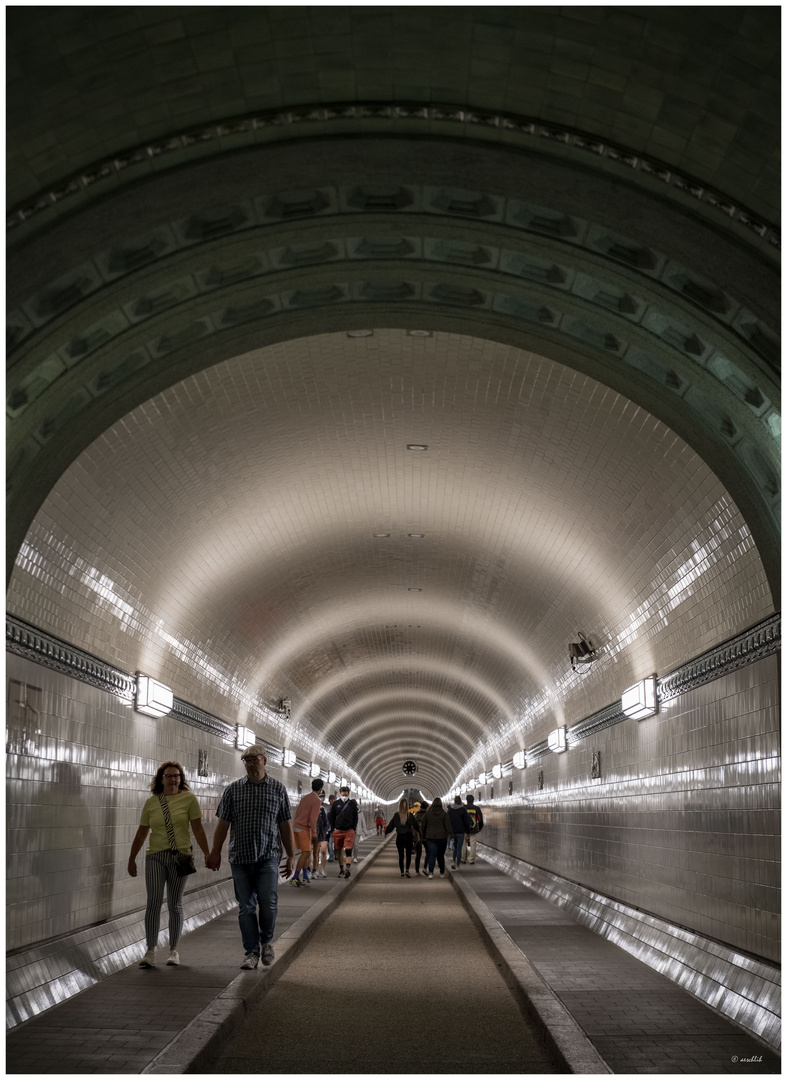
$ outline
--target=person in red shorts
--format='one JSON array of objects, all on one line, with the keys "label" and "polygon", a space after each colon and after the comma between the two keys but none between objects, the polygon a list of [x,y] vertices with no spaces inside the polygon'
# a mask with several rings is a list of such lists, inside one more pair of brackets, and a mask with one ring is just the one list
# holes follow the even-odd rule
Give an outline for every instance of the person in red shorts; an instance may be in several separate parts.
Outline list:
[{"label": "person in red shorts", "polygon": [[378,809],[376,819],[376,829],[377,835],[383,835],[386,823],[379,810]]},{"label": "person in red shorts", "polygon": [[340,866],[339,877],[349,878],[354,843],[359,813],[356,801],[350,798],[350,787],[341,787],[340,792],[340,798],[333,803],[330,813],[330,823],[333,830],[333,840]]},{"label": "person in red shorts", "polygon": [[296,886],[309,884],[308,867],[312,858],[312,841],[316,836],[316,824],[320,809],[323,792],[323,781],[318,778],[312,781],[311,792],[302,798],[297,809],[293,823],[293,829],[295,845],[299,852],[299,859],[291,883]]}]

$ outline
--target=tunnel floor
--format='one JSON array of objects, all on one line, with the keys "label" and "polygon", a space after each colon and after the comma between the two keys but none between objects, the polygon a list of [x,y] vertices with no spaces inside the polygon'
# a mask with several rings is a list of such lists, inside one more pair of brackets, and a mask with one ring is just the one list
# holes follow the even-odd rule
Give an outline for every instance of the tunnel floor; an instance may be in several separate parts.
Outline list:
[{"label": "tunnel floor", "polygon": [[[524,1018],[487,947],[448,879],[400,878],[393,844],[371,837],[361,844],[351,883],[338,880],[333,862],[328,875],[305,890],[282,885],[275,940],[281,958],[287,938],[297,937],[321,902],[341,901],[265,994],[247,998],[248,1021],[211,1051],[206,1017],[223,997],[239,1004],[241,996],[258,992],[263,970],[239,972],[242,955],[236,913],[225,914],[182,938],[180,968],[161,965],[149,971],[133,965],[10,1031],[6,1043],[7,1074],[220,1073],[562,1073],[529,1021]],[[457,873],[472,904],[489,912],[513,951],[520,950],[612,1072],[661,1074],[780,1073],[780,1058],[650,967],[586,928],[480,858]]]},{"label": "tunnel floor", "polygon": [[261,1067],[272,1073],[307,1073],[328,1054],[331,1072],[402,1074],[482,1073],[559,1073],[533,1026],[524,1017],[448,877],[417,877],[413,866],[410,879],[400,877],[396,848],[390,842],[355,889],[330,917],[267,995],[253,1007],[220,1054],[200,1069],[212,1073],[253,1073]]}]

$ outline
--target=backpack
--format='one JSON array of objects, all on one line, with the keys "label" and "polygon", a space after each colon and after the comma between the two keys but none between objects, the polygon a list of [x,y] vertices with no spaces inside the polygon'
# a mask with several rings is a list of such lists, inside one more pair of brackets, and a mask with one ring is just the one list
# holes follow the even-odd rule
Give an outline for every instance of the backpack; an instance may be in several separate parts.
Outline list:
[{"label": "backpack", "polygon": [[338,831],[344,831],[353,827],[353,816],[354,800],[348,800],[337,814],[335,819],[334,828]]},{"label": "backpack", "polygon": [[478,821],[478,809],[474,806],[467,806],[466,809],[471,821],[471,834],[476,834],[479,832]]}]

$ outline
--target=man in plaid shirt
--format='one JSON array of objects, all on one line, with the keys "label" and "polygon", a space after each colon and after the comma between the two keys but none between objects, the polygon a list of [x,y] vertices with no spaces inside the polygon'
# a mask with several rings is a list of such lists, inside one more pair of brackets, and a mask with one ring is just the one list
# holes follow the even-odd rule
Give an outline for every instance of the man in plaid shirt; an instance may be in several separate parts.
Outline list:
[{"label": "man in plaid shirt", "polygon": [[292,874],[294,846],[289,802],[285,786],[265,773],[267,760],[262,746],[254,744],[241,754],[247,775],[225,788],[216,813],[218,823],[215,830],[212,850],[206,860],[207,868],[219,870],[222,847],[229,831],[229,860],[239,911],[239,922],[245,955],[241,968],[256,969],[261,957],[263,965],[270,965],[274,958],[273,939],[278,903],[278,869],[282,844],[288,858],[280,873],[286,878]]}]

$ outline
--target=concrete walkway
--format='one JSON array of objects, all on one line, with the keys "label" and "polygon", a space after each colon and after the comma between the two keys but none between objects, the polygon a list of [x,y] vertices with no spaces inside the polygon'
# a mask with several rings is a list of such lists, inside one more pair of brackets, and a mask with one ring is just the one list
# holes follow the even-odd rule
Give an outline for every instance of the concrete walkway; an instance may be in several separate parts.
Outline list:
[{"label": "concrete walkway", "polygon": [[217,1056],[201,1064],[200,1071],[211,1073],[309,1073],[329,1055],[328,1072],[353,1074],[560,1073],[534,1025],[526,1020],[448,878],[400,877],[396,848],[391,844],[380,854],[356,890],[346,898],[276,984],[250,1011]]},{"label": "concrete walkway", "polygon": [[[269,968],[240,972],[241,949],[236,914],[224,915],[182,938],[180,967],[128,968],[11,1031],[7,1040],[7,1074],[298,1072],[554,1072],[555,1049],[573,1064],[557,1072],[637,1074],[780,1073],[780,1058],[680,988],[482,860],[444,879],[400,879],[393,846],[372,837],[361,843],[350,881],[338,880],[336,864],[329,864],[329,877],[303,890],[281,885],[275,963]],[[329,992],[343,989],[349,1008],[345,1021],[327,1007]],[[524,1022],[520,1008],[525,990],[533,1006],[534,1023]],[[255,1017],[243,1035],[245,1018]]]}]

